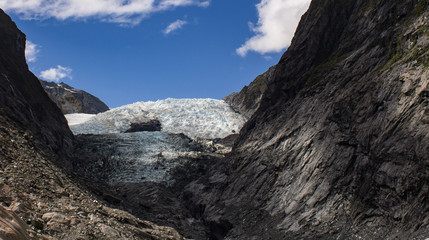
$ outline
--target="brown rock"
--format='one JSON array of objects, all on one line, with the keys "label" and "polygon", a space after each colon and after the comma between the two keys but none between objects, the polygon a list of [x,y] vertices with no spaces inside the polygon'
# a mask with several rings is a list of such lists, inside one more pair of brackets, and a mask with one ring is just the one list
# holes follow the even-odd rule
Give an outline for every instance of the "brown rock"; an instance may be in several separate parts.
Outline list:
[{"label": "brown rock", "polygon": [[7,240],[25,240],[30,239],[28,233],[26,232],[30,229],[29,228],[16,214],[0,205],[0,239]]},{"label": "brown rock", "polygon": [[119,239],[121,236],[119,232],[111,227],[104,224],[98,224],[97,226],[104,235],[106,238],[111,239]]}]

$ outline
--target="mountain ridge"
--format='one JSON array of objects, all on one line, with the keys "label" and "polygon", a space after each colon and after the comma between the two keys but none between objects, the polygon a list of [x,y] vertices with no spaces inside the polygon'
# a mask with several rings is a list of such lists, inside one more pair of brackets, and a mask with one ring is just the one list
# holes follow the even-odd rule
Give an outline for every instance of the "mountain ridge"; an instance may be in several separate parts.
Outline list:
[{"label": "mountain ridge", "polygon": [[427,93],[428,89],[428,1],[314,1],[302,18],[289,48],[277,64],[273,78],[262,98],[260,106],[243,128],[232,152],[222,163],[211,168],[208,175],[190,184],[185,191],[189,204],[201,207],[205,221],[212,221],[218,231],[218,238],[249,239],[261,236],[274,239],[357,238],[376,239],[410,238],[423,239],[428,235],[429,222],[427,218],[428,210],[429,146]]},{"label": "mountain ridge", "polygon": [[110,108],[98,98],[82,90],[76,89],[62,82],[61,83],[57,83],[45,81],[40,79],[41,84],[53,102],[55,102],[64,114],[79,113],[95,114],[107,111]]}]

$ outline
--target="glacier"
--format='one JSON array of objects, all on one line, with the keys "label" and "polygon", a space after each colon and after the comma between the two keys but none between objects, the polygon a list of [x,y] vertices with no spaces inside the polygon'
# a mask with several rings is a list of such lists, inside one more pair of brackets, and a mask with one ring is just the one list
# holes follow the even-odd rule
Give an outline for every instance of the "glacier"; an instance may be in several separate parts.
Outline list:
[{"label": "glacier", "polygon": [[84,164],[88,168],[96,169],[91,172],[101,174],[109,183],[126,182],[144,182],[148,181],[155,182],[170,182],[170,170],[186,162],[198,158],[202,148],[200,144],[192,140],[181,134],[171,134],[160,132],[136,132],[134,133],[115,133],[96,135],[80,135],[78,139],[85,143],[80,150],[80,155],[90,158],[95,151],[98,156],[92,157],[94,161],[90,161]]},{"label": "glacier", "polygon": [[66,116],[70,127],[74,134],[93,134],[122,133],[129,129],[131,123],[138,123],[158,119],[161,123],[163,132],[176,134],[181,133],[193,138],[195,137],[209,139],[223,138],[229,135],[239,132],[246,120],[242,115],[234,111],[227,103],[222,100],[210,99],[177,99],[170,98],[162,100],[143,102],[138,102],[109,110],[109,111],[95,115],[85,114],[67,114]]},{"label": "glacier", "polygon": [[[225,146],[217,143],[218,139],[238,133],[246,120],[242,115],[233,111],[229,105],[222,100],[210,99],[169,99],[146,102],[139,102],[112,109],[106,112],[97,114],[67,114],[66,117],[70,127],[80,143],[79,156],[86,170],[92,169],[90,174],[95,174],[112,184],[121,183],[153,182],[170,184],[174,182],[171,177],[175,170],[190,163],[197,163],[203,159],[220,157],[231,150],[231,146]],[[162,131],[146,131],[126,133],[132,123],[143,123],[151,120],[158,120],[162,126]]]}]

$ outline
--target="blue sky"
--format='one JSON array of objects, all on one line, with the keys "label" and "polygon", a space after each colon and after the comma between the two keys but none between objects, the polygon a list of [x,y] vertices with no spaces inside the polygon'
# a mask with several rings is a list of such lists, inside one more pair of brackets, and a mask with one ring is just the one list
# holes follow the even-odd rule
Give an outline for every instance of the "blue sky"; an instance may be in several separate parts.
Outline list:
[{"label": "blue sky", "polygon": [[155,100],[169,98],[213,98],[220,99],[234,91],[238,91],[277,62],[289,44],[299,18],[309,5],[307,0],[175,0],[6,0],[0,0],[0,7],[7,12],[27,36],[27,59],[31,70],[39,77],[54,81],[62,81],[76,88],[84,90],[98,97],[111,108],[139,101]]}]

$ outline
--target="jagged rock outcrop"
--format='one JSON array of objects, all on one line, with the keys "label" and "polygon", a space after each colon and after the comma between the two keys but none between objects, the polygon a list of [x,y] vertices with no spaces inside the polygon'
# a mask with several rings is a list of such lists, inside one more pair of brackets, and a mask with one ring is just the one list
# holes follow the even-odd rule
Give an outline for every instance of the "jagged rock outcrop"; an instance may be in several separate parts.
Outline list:
[{"label": "jagged rock outcrop", "polygon": [[126,133],[136,132],[147,131],[161,131],[162,127],[160,121],[156,119],[152,120],[150,120],[143,122],[135,123],[131,123],[129,129],[124,132]]},{"label": "jagged rock outcrop", "polygon": [[82,113],[95,114],[109,110],[108,106],[98,98],[82,90],[76,89],[64,83],[57,83],[40,80],[43,87],[50,97],[57,105],[61,109],[64,114],[78,113]]},{"label": "jagged rock outcrop", "polygon": [[44,91],[39,81],[28,69],[24,56],[25,44],[25,35],[19,31],[10,18],[0,8],[0,239],[185,239],[173,228],[159,226],[147,221],[143,221],[123,211],[109,207],[105,202],[88,191],[69,174],[70,169],[74,138],[60,109],[52,102]]},{"label": "jagged rock outcrop", "polygon": [[272,81],[274,72],[276,66],[272,66],[264,73],[255,78],[249,85],[244,87],[240,92],[235,92],[225,97],[223,100],[230,104],[232,108],[236,111],[240,113],[248,119],[249,119],[258,108],[261,100],[264,93],[267,89],[268,84]]},{"label": "jagged rock outcrop", "polygon": [[308,11],[302,18],[291,45],[278,64],[258,109],[242,130],[231,155],[215,167],[204,177],[188,185],[183,197],[210,226],[217,238],[238,239],[424,239],[429,236],[429,78],[429,2],[425,0],[382,1],[346,0],[313,0]]}]

